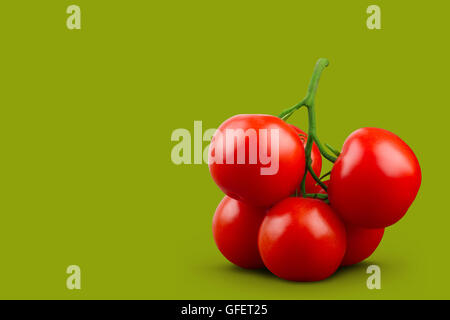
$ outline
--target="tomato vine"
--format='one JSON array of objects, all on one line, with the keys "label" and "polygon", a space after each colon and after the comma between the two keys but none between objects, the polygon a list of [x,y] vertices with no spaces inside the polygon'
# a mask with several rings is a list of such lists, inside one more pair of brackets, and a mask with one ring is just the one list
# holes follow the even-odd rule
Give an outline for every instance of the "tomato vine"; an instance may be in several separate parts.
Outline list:
[{"label": "tomato vine", "polygon": [[[283,111],[278,117],[285,121],[296,111],[303,107],[306,107],[308,112],[308,136],[305,148],[305,153],[306,165],[305,172],[301,184],[301,192],[304,197],[310,197],[314,198],[327,199],[327,195],[319,194],[307,194],[305,188],[306,175],[309,172],[314,179],[323,189],[327,191],[327,187],[315,173],[312,168],[312,163],[311,154],[313,143],[315,142],[321,154],[328,160],[334,163],[337,159],[339,152],[327,144],[324,145],[318,138],[316,125],[315,102],[315,98],[317,91],[319,81],[322,73],[329,64],[328,59],[320,58],[317,62],[312,75],[305,98],[295,105]],[[333,154],[328,153],[327,148],[329,148]]]}]

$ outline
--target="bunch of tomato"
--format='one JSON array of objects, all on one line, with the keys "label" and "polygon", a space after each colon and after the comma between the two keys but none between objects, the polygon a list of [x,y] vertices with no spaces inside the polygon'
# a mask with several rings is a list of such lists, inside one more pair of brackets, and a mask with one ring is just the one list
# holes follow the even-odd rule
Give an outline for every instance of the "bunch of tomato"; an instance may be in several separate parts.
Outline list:
[{"label": "bunch of tomato", "polygon": [[[421,171],[417,158],[409,146],[395,134],[383,129],[366,127],[356,130],[347,137],[340,152],[330,146],[321,144],[316,132],[315,105],[314,100],[320,76],[329,61],[325,59],[318,59],[306,96],[302,101],[278,116],[256,114],[238,115],[227,120],[218,128],[218,132],[226,132],[228,128],[237,130],[236,140],[226,142],[225,135],[216,133],[211,142],[209,167],[213,180],[226,195],[217,207],[213,220],[213,236],[219,250],[229,261],[243,268],[260,268],[265,267],[278,277],[294,281],[317,281],[329,277],[341,266],[356,264],[369,257],[378,246],[383,236],[385,228],[399,221],[405,214],[417,195],[421,182]],[[240,142],[249,147],[248,131],[276,130],[278,138],[277,148],[259,135],[255,137],[258,150],[267,148],[269,154],[277,153],[278,171],[271,175],[262,175],[260,170],[268,164],[261,161],[249,163],[215,161],[218,151],[223,159],[236,157]],[[307,108],[309,121],[308,134],[285,121],[299,108]],[[322,157],[334,163],[332,170],[321,177]]]}]

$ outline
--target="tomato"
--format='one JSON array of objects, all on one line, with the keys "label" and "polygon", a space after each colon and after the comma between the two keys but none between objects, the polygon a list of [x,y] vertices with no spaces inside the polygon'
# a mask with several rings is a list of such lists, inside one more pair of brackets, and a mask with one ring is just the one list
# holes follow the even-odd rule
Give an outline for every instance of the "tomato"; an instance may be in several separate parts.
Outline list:
[{"label": "tomato", "polygon": [[305,167],[305,159],[304,148],[295,130],[282,120],[276,117],[268,115],[247,115],[234,116],[221,124],[211,140],[209,158],[209,167],[213,180],[225,194],[233,198],[255,206],[262,206],[267,207],[294,193],[301,182]]},{"label": "tomato", "polygon": [[216,244],[221,253],[231,262],[241,267],[251,269],[265,267],[259,254],[257,241],[259,229],[265,214],[265,210],[260,208],[250,206],[229,197],[225,196],[218,206],[214,215],[212,228],[213,232],[213,236]]},{"label": "tomato", "polygon": [[[384,232],[384,228],[372,229],[355,226],[347,223],[345,225],[347,246],[345,255],[341,264],[343,266],[353,265],[366,259],[375,251],[382,239]],[[313,193],[327,194],[326,192],[318,183],[313,190]],[[329,186],[330,179],[322,182],[327,186]]]},{"label": "tomato", "polygon": [[258,239],[258,245],[262,259],[266,267],[277,276],[287,280],[300,281],[317,281],[327,278],[335,272],[341,263],[346,249],[346,238],[344,226],[331,207],[321,200],[291,197],[283,200],[271,208],[264,219],[261,226]]},{"label": "tomato", "polygon": [[328,189],[330,204],[347,223],[368,228],[383,228],[393,224],[403,217],[417,195],[421,182],[421,171],[418,160],[409,146],[396,135],[386,130],[375,128],[361,128],[352,133],[345,141],[340,155],[332,168],[330,179],[330,185]]},{"label": "tomato", "polygon": [[[322,157],[319,149],[314,142],[311,153],[311,158],[312,162],[311,164],[312,168],[316,175],[316,176],[320,177],[322,165]],[[315,189],[316,182],[308,171],[306,178],[305,184],[305,188],[307,193],[313,193],[314,187]],[[307,139],[307,135],[305,132],[293,125],[289,125],[299,134],[300,141],[301,140],[304,147],[306,147]]]},{"label": "tomato", "polygon": [[344,266],[352,265],[360,262],[366,259],[375,251],[382,239],[384,232],[384,228],[372,229],[359,227],[353,225],[345,224],[347,239],[347,248],[341,265]]}]

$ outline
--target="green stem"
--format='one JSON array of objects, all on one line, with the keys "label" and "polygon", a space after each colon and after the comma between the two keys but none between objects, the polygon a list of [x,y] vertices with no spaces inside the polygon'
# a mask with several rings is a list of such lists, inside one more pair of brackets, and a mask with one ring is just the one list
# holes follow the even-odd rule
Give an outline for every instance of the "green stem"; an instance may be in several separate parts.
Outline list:
[{"label": "green stem", "polygon": [[[327,188],[312,169],[312,163],[311,154],[313,143],[315,142],[323,156],[331,162],[336,162],[336,157],[328,153],[326,149],[317,137],[316,128],[315,99],[320,78],[324,69],[328,66],[329,62],[327,59],[321,58],[316,64],[307,92],[306,96],[301,103],[308,109],[308,137],[305,149],[305,157],[306,161],[305,172],[301,185],[301,190],[303,195],[306,195],[305,185],[307,173],[309,172],[316,182],[325,190],[327,190]],[[284,116],[282,119],[285,119],[298,109],[292,108],[286,112],[283,112]]]},{"label": "green stem", "polygon": [[322,58],[320,58],[317,62],[311,79],[310,82],[305,100],[305,105],[310,107],[314,105],[315,97],[317,90],[320,77],[323,71],[329,64],[329,63],[328,59]]},{"label": "green stem", "polygon": [[314,103],[314,101],[320,77],[323,70],[327,67],[329,63],[328,59],[321,58],[317,61],[307,92],[306,97],[301,101],[295,105],[283,111],[278,117],[283,120],[287,120],[294,112],[304,106],[309,106]]},{"label": "green stem", "polygon": [[317,193],[309,194],[306,193],[302,195],[305,197],[317,199],[327,200],[328,198],[329,197],[325,194],[319,194]]},{"label": "green stem", "polygon": [[338,157],[340,154],[341,153],[330,145],[326,143],[325,142],[325,146],[331,151]]},{"label": "green stem", "polygon": [[327,188],[327,187],[315,173],[312,168],[312,166],[308,166],[308,171],[309,171],[311,175],[322,188],[326,191],[328,191]]},{"label": "green stem", "polygon": [[337,159],[337,157],[328,153],[327,149],[325,147],[320,141],[317,137],[316,133],[315,133],[313,138],[317,145],[322,155],[329,161],[334,163]]},{"label": "green stem", "polygon": [[305,105],[305,99],[304,99],[298,103],[290,108],[287,109],[282,112],[278,117],[285,121],[297,110],[301,108],[301,107]]},{"label": "green stem", "polygon": [[308,112],[308,118],[309,128],[307,142],[305,146],[305,171],[301,184],[301,188],[302,194],[306,194],[306,177],[309,170],[312,166],[311,151],[312,151],[313,141],[311,134],[311,133],[315,131],[315,113],[310,111],[310,106],[307,106]]},{"label": "green stem", "polygon": [[[308,130],[308,138],[305,147],[305,172],[301,184],[301,192],[304,197],[310,197],[311,195],[306,193],[305,187],[306,177],[309,172],[316,182],[325,190],[327,190],[326,186],[314,172],[312,169],[312,162],[311,155],[313,143],[315,142],[323,156],[328,160],[334,163],[337,159],[337,157],[328,153],[326,147],[322,144],[318,138],[316,131],[315,99],[320,78],[323,71],[329,64],[328,60],[324,58],[320,58],[316,64],[308,88],[307,93],[305,98],[295,105],[283,111],[279,116],[282,120],[286,120],[297,110],[304,106],[308,109],[308,121],[309,125]],[[317,196],[316,197],[325,199],[327,197]],[[334,152],[336,150],[329,149]]]},{"label": "green stem", "polygon": [[328,171],[328,172],[322,175],[319,179],[322,181],[323,179],[331,174],[331,171]]}]

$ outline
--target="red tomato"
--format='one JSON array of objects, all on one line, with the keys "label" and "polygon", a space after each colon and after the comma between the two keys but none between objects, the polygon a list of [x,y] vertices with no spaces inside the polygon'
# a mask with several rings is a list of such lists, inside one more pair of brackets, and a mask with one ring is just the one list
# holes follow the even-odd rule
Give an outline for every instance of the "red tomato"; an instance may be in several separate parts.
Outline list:
[{"label": "red tomato", "polygon": [[[319,149],[315,143],[313,143],[312,151],[311,152],[312,168],[316,175],[320,177],[322,165],[322,157]],[[307,174],[305,183],[306,193],[312,193],[315,188],[316,182],[309,172]],[[302,142],[303,146],[306,147],[307,139],[307,134],[303,131],[295,126],[291,124],[290,126],[299,134],[299,137]]]},{"label": "red tomato", "polygon": [[231,262],[241,267],[250,269],[255,268],[260,268],[264,266],[259,253],[257,242],[259,229],[265,214],[265,210],[247,205],[230,197],[225,196],[217,208],[214,216],[212,229],[215,242],[221,253]]},{"label": "red tomato", "polygon": [[[347,244],[346,252],[341,265],[346,266],[358,263],[366,259],[375,251],[382,239],[384,232],[384,228],[374,229],[364,228],[345,223]],[[317,193],[326,194],[326,191],[318,185],[316,185],[312,193]],[[328,187],[330,181],[327,180],[322,182]]]},{"label": "red tomato", "polygon": [[372,229],[364,228],[348,224],[346,224],[347,246],[346,252],[341,265],[344,266],[352,265],[360,262],[366,259],[375,251],[382,239],[384,232],[384,228]]},{"label": "red tomato", "polygon": [[314,199],[292,197],[281,201],[269,210],[260,228],[258,244],[261,256],[265,265],[272,273],[284,279],[296,281],[317,281],[327,278],[337,270],[344,256],[346,248],[346,242],[345,227],[329,205],[322,201]]},{"label": "red tomato", "polygon": [[330,178],[329,196],[330,204],[345,221],[351,224],[368,228],[383,228],[393,224],[403,217],[417,195],[421,182],[421,170],[417,159],[410,147],[397,136],[386,130],[375,128],[361,128],[352,133],[345,141],[341,153],[333,167]]},{"label": "red tomato", "polygon": [[276,117],[268,115],[237,115],[222,123],[213,137],[210,145],[209,162],[210,172],[215,182],[224,193],[233,198],[255,206],[262,206],[267,207],[294,193],[301,182],[304,173],[305,163],[304,148],[296,132],[284,121]]}]

